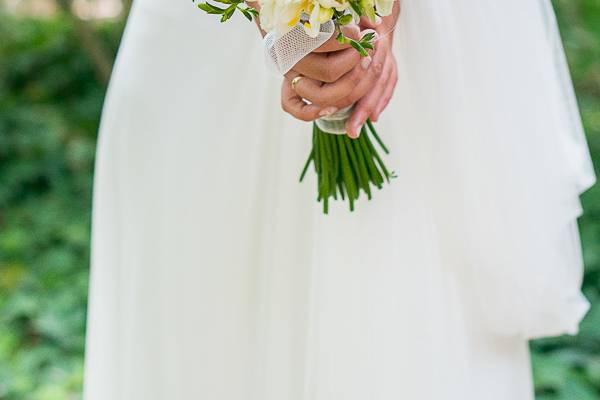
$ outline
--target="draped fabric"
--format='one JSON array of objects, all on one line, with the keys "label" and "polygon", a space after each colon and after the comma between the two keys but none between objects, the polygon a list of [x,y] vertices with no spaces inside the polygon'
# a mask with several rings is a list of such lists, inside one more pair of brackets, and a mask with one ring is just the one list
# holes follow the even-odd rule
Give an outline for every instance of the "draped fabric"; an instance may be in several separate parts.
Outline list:
[{"label": "draped fabric", "polygon": [[398,97],[406,102],[399,109],[411,111],[405,117],[408,131],[418,131],[424,145],[423,167],[427,172],[432,210],[444,237],[445,254],[472,290],[473,302],[481,306],[481,315],[493,332],[531,337],[574,333],[589,304],[580,294],[582,264],[576,219],[582,212],[578,195],[590,186],[595,179],[552,9],[548,1],[457,1],[407,1],[398,29],[400,70],[403,78]]},{"label": "draped fabric", "polygon": [[404,0],[393,43],[399,70],[398,90],[377,126],[392,152],[385,161],[399,176],[367,202],[364,198],[351,214],[341,202],[325,217],[315,199],[314,177],[299,185],[297,179],[310,148],[310,126],[286,115],[279,109],[279,80],[267,72],[257,28],[240,17],[224,25],[197,10],[191,1],[138,0],[133,7],[108,92],[101,126],[95,181],[92,262],[85,370],[85,400],[190,399],[239,400],[490,399],[533,400],[526,339],[574,332],[589,305],[580,292],[582,264],[576,219],[581,212],[578,196],[595,180],[552,8],[547,0]]}]

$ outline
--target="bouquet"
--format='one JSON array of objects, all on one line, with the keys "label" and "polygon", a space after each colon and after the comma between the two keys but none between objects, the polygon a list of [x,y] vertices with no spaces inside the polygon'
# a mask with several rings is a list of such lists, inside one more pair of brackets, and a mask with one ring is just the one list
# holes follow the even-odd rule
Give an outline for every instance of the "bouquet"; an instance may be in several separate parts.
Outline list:
[{"label": "bouquet", "polygon": [[[384,16],[391,14],[394,0],[259,0],[246,2],[242,0],[211,0],[215,3],[203,2],[198,4],[199,8],[209,14],[219,15],[221,22],[228,21],[237,10],[250,21],[257,18],[261,27],[267,34],[264,39],[266,55],[282,75],[303,57],[317,48],[335,34],[338,42],[350,45],[364,57],[368,56],[368,49],[374,49],[375,34],[371,31],[358,40],[345,36],[341,27],[353,22],[358,23],[360,17],[365,16],[374,22],[377,15]],[[318,201],[323,201],[323,213],[328,214],[330,200],[348,200],[350,212],[354,210],[354,204],[362,191],[370,201],[374,187],[379,189],[395,175],[387,169],[374,142],[388,155],[388,150],[377,133],[371,121],[367,120],[358,138],[354,139],[345,134],[345,123],[352,111],[351,106],[313,122],[312,139],[312,149],[300,175],[301,183],[312,162],[317,176]]]}]

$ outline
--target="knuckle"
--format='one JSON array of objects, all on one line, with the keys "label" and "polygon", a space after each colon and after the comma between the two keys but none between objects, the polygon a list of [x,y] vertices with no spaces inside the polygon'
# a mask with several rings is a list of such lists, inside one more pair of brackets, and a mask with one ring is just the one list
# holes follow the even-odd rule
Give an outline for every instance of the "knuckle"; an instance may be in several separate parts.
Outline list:
[{"label": "knuckle", "polygon": [[373,61],[371,65],[371,68],[375,77],[379,77],[382,75],[384,66],[382,62],[378,61]]},{"label": "knuckle", "polygon": [[361,110],[361,114],[367,116],[371,114],[374,110],[375,108],[375,104],[372,102],[374,101],[368,101],[364,103],[363,103],[360,112]]},{"label": "knuckle", "polygon": [[335,82],[337,79],[337,73],[334,68],[325,68],[322,72],[322,77],[324,82],[331,83]]},{"label": "knuckle", "polygon": [[391,82],[391,74],[388,72],[384,72],[379,78],[379,83],[380,81],[383,85],[382,86],[382,91],[384,91]]},{"label": "knuckle", "polygon": [[361,93],[353,92],[348,98],[348,100],[351,104],[357,102],[362,98],[363,94]]},{"label": "knuckle", "polygon": [[354,86],[358,85],[361,81],[363,77],[362,75],[362,71],[359,71],[355,69],[356,70],[352,73],[351,80],[351,84]]},{"label": "knuckle", "polygon": [[325,90],[320,97],[320,101],[315,103],[321,105],[330,105],[335,102],[345,97],[348,91],[344,84],[336,87],[329,90]]}]

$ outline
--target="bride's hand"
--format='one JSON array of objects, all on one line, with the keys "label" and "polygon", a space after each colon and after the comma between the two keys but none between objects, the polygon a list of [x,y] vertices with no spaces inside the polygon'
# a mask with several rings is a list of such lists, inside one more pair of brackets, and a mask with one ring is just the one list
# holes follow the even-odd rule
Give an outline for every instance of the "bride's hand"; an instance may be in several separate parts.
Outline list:
[{"label": "bride's hand", "polygon": [[388,49],[382,52],[388,57],[384,60],[382,73],[377,83],[373,86],[372,90],[363,97],[356,103],[351,116],[346,124],[346,129],[350,137],[358,137],[361,128],[369,117],[373,122],[377,121],[380,115],[387,106],[393,95],[397,81],[397,69],[396,60],[392,50],[393,38],[393,33],[400,11],[400,2],[396,2],[391,14],[374,24],[367,18],[361,18],[361,27],[375,29],[379,35],[378,49]]},{"label": "bride's hand", "polygon": [[[334,33],[331,38],[315,50],[298,61],[286,75],[287,78],[292,79],[296,76],[300,75],[322,83],[333,83],[352,70],[360,63],[361,57],[358,52],[348,45],[339,43],[336,38],[336,33]],[[361,31],[358,25],[352,24],[341,27],[345,36],[354,40],[358,40],[366,33]]]},{"label": "bride's hand", "polygon": [[390,36],[386,36],[381,38],[378,44],[378,53],[383,48],[387,48],[387,51],[383,51],[387,56],[383,62],[383,69],[377,82],[368,93],[357,101],[355,105],[351,116],[346,123],[346,129],[350,137],[356,138],[360,133],[361,128],[369,117],[375,123],[382,112],[387,106],[393,95],[397,81],[397,67],[395,57],[392,51],[392,40]]},{"label": "bride's hand", "polygon": [[[354,138],[358,137],[361,128],[369,117],[375,122],[387,106],[393,94],[397,80],[396,61],[392,52],[393,30],[400,11],[400,4],[397,2],[391,15],[372,23],[366,18],[361,19],[360,28],[372,28],[380,35],[375,44],[375,52],[370,52],[370,57],[359,59],[352,68],[342,75],[326,60],[310,60],[319,51],[335,51],[327,56],[343,53],[333,47],[332,39],[314,53],[305,59],[307,64],[298,63],[293,70],[288,73],[282,84],[282,106],[284,110],[299,119],[309,121],[329,115],[342,108],[355,104],[353,112],[346,125],[348,135]],[[334,73],[329,76],[314,74],[322,79],[306,77],[302,70],[310,74],[316,67],[321,74]],[[357,57],[358,53],[353,49],[345,49],[349,56]],[[303,77],[293,85],[291,81],[298,76]],[[328,82],[336,76],[340,77],[334,82]],[[317,66],[312,66],[312,61],[319,61]],[[364,34],[364,29],[357,37]],[[345,32],[348,37],[352,34]],[[312,68],[307,70],[307,65]]]},{"label": "bride's hand", "polygon": [[[383,69],[383,61],[386,56],[380,53],[376,46],[375,51],[369,51],[370,57],[361,57],[356,50],[346,45],[341,45],[333,38],[318,49],[301,60],[291,71],[287,73],[282,84],[282,108],[296,118],[307,121],[311,121],[323,116],[329,115],[342,108],[351,105],[367,94],[378,81]],[[367,32],[360,32],[357,26],[346,28],[345,35],[357,40]],[[298,76],[302,77],[293,86],[292,83]]]}]

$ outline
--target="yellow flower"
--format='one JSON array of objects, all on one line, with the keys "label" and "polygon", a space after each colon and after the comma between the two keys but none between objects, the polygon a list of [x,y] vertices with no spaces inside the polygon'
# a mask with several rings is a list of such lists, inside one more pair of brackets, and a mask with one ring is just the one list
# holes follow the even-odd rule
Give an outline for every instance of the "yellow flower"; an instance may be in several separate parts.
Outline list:
[{"label": "yellow flower", "polygon": [[273,31],[279,36],[283,35],[293,28],[299,21],[305,8],[308,4],[308,0],[259,0],[261,5],[260,16],[260,20],[261,26],[264,30],[269,32]]},{"label": "yellow flower", "polygon": [[348,1],[325,0],[318,0],[318,4],[319,3],[321,7],[326,8],[336,9],[338,11],[342,12],[346,10],[350,7],[350,5]]},{"label": "yellow flower", "polygon": [[301,19],[304,14],[309,16],[308,21],[303,24],[305,31],[310,37],[316,37],[320,31],[321,24],[325,23],[332,19],[335,10],[342,11],[348,9],[349,5],[346,0],[259,0],[261,6],[260,17],[261,27],[268,32],[274,31],[279,36],[289,32]]},{"label": "yellow flower", "polygon": [[320,31],[321,24],[325,23],[332,19],[334,11],[333,8],[322,7],[319,2],[313,2],[311,7],[309,21],[304,23],[304,27],[306,34],[312,37],[316,37]]}]

